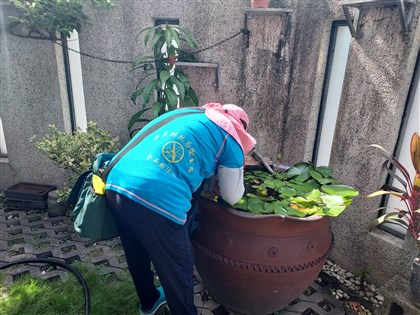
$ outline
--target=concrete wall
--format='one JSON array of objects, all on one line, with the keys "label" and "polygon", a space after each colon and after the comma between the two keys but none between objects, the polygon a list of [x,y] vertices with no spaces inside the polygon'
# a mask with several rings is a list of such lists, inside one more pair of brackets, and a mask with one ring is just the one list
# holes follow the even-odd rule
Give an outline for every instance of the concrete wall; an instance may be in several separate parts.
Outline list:
[{"label": "concrete wall", "polygon": [[[396,9],[371,9],[362,17],[363,36],[353,41],[350,48],[349,57],[338,119],[339,123],[336,127],[333,145],[335,149],[332,153],[330,165],[337,170],[336,174],[347,182],[358,187],[362,197],[378,189],[383,183],[385,174],[381,173],[381,164],[383,160],[375,150],[367,148],[369,144],[375,143],[383,145],[390,153],[394,150],[409,89],[419,51],[420,41],[418,11],[412,25],[413,31],[407,36],[402,35],[400,23]],[[368,232],[369,223],[375,218],[375,213],[367,214],[367,210],[377,208],[381,198],[373,199],[359,198],[353,207],[340,218],[333,221],[338,238],[335,250],[332,256],[337,263],[346,265],[353,269],[366,269],[371,271],[371,280],[380,285],[389,285],[389,281],[395,281],[395,277],[407,278],[410,273],[413,258],[417,255],[412,239],[399,240],[379,230]]]},{"label": "concrete wall", "polygon": [[[214,89],[214,68],[186,68],[202,103],[211,102],[234,103],[244,107],[248,111],[251,120],[250,131],[257,138],[259,152],[275,160],[276,154],[281,153],[285,164],[311,159],[314,146],[332,22],[345,19],[341,7],[333,0],[271,1],[271,7],[293,10],[291,14],[259,15],[250,13],[248,21],[250,36],[240,35],[218,46],[197,54],[202,62],[219,62],[220,88]],[[368,9],[362,17],[362,37],[352,39],[330,163],[336,176],[361,190],[361,197],[379,188],[384,181],[379,155],[367,148],[370,143],[379,143],[392,152],[395,146],[420,44],[419,7],[415,12],[411,33],[403,35],[396,7]],[[64,128],[67,120],[62,112],[63,96],[60,56],[52,43],[16,38],[2,32],[1,45],[1,85],[0,110],[9,151],[9,164],[0,163],[0,189],[4,189],[16,182],[25,181],[60,184],[63,174],[35,149],[28,139],[34,134],[40,135],[47,132],[47,124],[52,123]],[[153,17],[179,18],[181,26],[190,30],[197,38],[201,48],[208,47],[240,31],[244,24],[244,9],[249,8],[250,0],[216,1],[183,1],[177,0],[131,1],[118,1],[113,11],[87,11],[92,23],[80,32],[80,48],[86,53],[111,59],[130,60],[145,52],[141,38],[136,42],[136,35],[142,28],[153,25]],[[335,244],[330,258],[347,270],[370,269],[369,281],[385,288],[393,287],[389,281],[398,281],[407,284],[412,260],[416,253],[413,244],[377,230],[368,233],[368,225],[375,216],[366,212],[378,206],[379,200],[360,197],[344,214],[333,220]],[[136,83],[136,74],[131,72],[129,64],[109,63],[82,56],[83,79],[88,119],[96,121],[122,139],[123,143],[128,140],[127,123],[129,118],[137,109],[129,100]],[[390,300],[398,295],[390,294]]]},{"label": "concrete wall", "polygon": [[62,53],[53,43],[46,41],[19,38],[6,33],[3,28],[7,21],[7,17],[13,14],[12,7],[1,5],[0,58],[0,85],[1,89],[0,100],[0,115],[2,119],[4,132],[9,156],[8,163],[0,162],[0,189],[5,189],[21,181],[28,182],[58,184],[63,183],[64,171],[54,165],[41,154],[30,141],[31,136],[47,133],[48,124],[54,124],[62,130],[69,112],[62,110],[67,107],[67,95],[62,93],[64,78],[62,60],[56,57]]}]

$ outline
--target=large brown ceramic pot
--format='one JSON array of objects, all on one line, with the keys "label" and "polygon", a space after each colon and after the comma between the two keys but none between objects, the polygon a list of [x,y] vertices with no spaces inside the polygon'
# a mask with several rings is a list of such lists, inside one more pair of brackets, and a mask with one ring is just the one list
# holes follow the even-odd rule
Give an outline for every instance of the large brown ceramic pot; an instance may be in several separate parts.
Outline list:
[{"label": "large brown ceramic pot", "polygon": [[299,296],[317,277],[326,259],[332,243],[332,234],[328,217],[316,217],[303,219],[273,215],[258,215],[237,211],[208,199],[201,198],[199,204],[199,227],[192,236],[192,241],[197,271],[202,278],[211,295],[219,302],[233,311],[249,315],[260,315],[278,311]]}]

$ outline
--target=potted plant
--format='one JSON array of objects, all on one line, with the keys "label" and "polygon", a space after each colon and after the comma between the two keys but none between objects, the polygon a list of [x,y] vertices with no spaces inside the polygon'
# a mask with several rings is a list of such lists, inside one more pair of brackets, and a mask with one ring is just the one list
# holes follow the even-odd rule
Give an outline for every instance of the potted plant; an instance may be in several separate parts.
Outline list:
[{"label": "potted plant", "polygon": [[[180,27],[163,24],[153,27],[146,28],[140,31],[145,33],[144,40],[145,47],[149,44],[152,54],[138,57],[133,63],[132,70],[140,72],[140,79],[134,92],[131,97],[132,103],[140,105],[140,110],[131,117],[128,124],[128,128],[130,135],[139,128],[133,130],[134,125],[141,123],[146,123],[151,120],[142,117],[147,111],[151,110],[151,119],[155,118],[168,111],[173,110],[180,106],[198,106],[198,99],[192,87],[188,78],[179,67],[176,67],[176,61],[192,61],[196,58],[183,48],[197,48],[197,41],[191,33]],[[152,97],[155,90],[156,98]]]},{"label": "potted plant", "polygon": [[268,8],[270,0],[251,0],[251,8]]},{"label": "potted plant", "polygon": [[[117,152],[119,148],[119,138],[113,136],[107,131],[99,127],[97,123],[92,122],[88,122],[86,132],[79,128],[72,133],[62,132],[54,125],[49,125],[50,133],[37,140],[35,135],[30,139],[35,142],[35,146],[42,152],[55,164],[65,169],[70,171],[70,178],[61,188],[53,192],[49,196],[48,205],[52,216],[60,215],[60,209],[64,208],[67,209],[65,202],[74,183],[80,174],[88,170],[91,166],[96,154],[103,152]],[[54,206],[55,202],[58,205]]]},{"label": "potted plant", "polygon": [[[10,33],[17,36],[37,39],[58,40],[61,33],[69,37],[74,30],[80,31],[82,26],[88,22],[88,17],[83,11],[82,0],[68,0],[64,1],[50,0],[9,0],[15,7],[18,15],[10,17],[13,21],[7,27]],[[113,6],[112,0],[90,0],[91,5],[98,8],[109,8]]]},{"label": "potted plant", "polygon": [[[383,166],[391,178],[402,184],[402,189],[388,184],[383,185],[380,190],[369,195],[368,197],[372,197],[386,195],[392,196],[397,198],[401,201],[402,207],[392,209],[392,211],[384,214],[372,222],[371,229],[381,224],[386,223],[396,224],[405,228],[414,239],[417,246],[417,257],[414,258],[413,265],[413,269],[410,280],[410,287],[413,303],[420,308],[420,134],[416,131],[412,136],[410,146],[411,159],[415,170],[415,176],[411,178],[407,168],[394,157],[390,154],[382,147],[378,145],[372,145],[373,147],[378,148],[386,160]],[[388,207],[381,207],[376,210],[384,210]],[[402,175],[396,174],[397,169]]]},{"label": "potted plant", "polygon": [[347,207],[358,193],[354,188],[339,183],[338,179],[332,177],[332,170],[327,167],[316,167],[312,163],[300,162],[289,168],[284,172],[271,174],[258,170],[246,170],[244,176],[246,191],[242,200],[232,207],[213,195],[203,195],[199,202],[199,228],[191,235],[197,269],[209,291],[215,299],[233,311],[248,314],[262,314],[271,313],[281,309],[302,293],[317,277],[322,268],[332,244],[332,237],[329,216],[337,216]]}]

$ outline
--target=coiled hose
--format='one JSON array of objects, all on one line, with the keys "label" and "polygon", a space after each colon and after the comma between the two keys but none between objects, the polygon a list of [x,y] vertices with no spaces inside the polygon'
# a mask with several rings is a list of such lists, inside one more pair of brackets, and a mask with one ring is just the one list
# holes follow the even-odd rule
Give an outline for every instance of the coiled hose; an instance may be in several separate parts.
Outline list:
[{"label": "coiled hose", "polygon": [[29,258],[27,259],[23,259],[4,264],[0,266],[0,270],[2,270],[17,264],[41,263],[47,263],[53,265],[59,266],[69,271],[74,274],[82,286],[84,293],[84,301],[85,315],[90,315],[90,294],[88,286],[85,280],[78,270],[73,267],[72,266],[57,259],[51,258]]}]

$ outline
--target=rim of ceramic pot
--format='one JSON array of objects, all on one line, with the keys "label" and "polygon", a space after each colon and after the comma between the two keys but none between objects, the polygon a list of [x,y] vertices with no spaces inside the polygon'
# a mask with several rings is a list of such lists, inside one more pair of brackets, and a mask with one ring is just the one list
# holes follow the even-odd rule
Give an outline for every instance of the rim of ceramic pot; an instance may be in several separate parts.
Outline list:
[{"label": "rim of ceramic pot", "polygon": [[229,212],[233,214],[241,217],[253,219],[268,218],[280,218],[289,220],[294,221],[306,221],[304,222],[310,221],[308,222],[316,221],[320,220],[324,218],[324,216],[314,216],[316,215],[305,217],[303,218],[290,216],[273,214],[255,214],[247,212],[239,211],[233,208],[227,207],[226,208]]},{"label": "rim of ceramic pot", "polygon": [[220,207],[225,209],[232,214],[245,218],[253,219],[272,218],[279,218],[288,220],[292,221],[303,222],[312,222],[321,220],[327,216],[311,215],[303,218],[284,215],[272,214],[256,214],[248,212],[236,210],[227,204],[223,204],[212,199],[213,194],[206,193],[202,193],[201,198],[205,199],[205,200],[215,204]]}]

